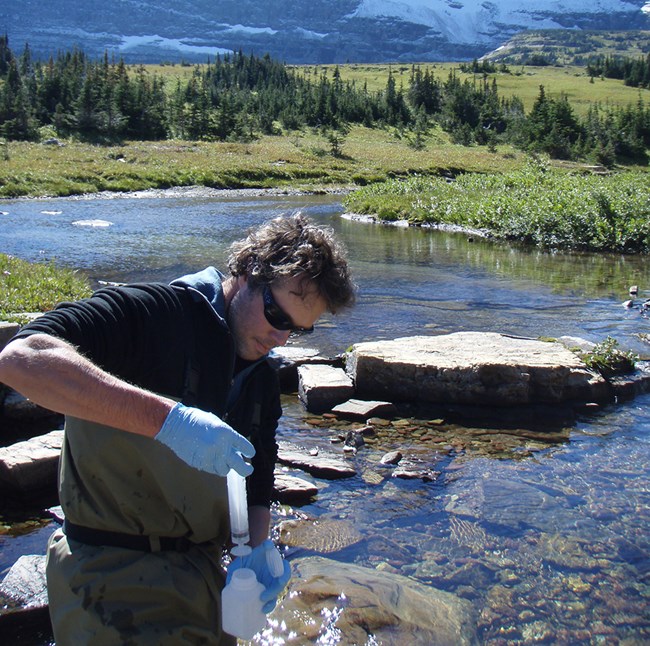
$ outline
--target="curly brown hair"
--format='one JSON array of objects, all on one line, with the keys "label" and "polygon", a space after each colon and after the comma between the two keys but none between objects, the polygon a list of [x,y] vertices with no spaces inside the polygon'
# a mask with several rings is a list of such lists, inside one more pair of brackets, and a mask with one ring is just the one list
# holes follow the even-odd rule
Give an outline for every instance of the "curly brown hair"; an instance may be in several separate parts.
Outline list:
[{"label": "curly brown hair", "polygon": [[228,266],[233,276],[246,275],[253,288],[269,285],[275,280],[302,276],[314,284],[325,301],[329,312],[334,313],[352,305],[355,299],[355,286],[350,277],[345,248],[328,227],[317,226],[301,213],[274,218],[252,232],[244,239],[231,244]]}]

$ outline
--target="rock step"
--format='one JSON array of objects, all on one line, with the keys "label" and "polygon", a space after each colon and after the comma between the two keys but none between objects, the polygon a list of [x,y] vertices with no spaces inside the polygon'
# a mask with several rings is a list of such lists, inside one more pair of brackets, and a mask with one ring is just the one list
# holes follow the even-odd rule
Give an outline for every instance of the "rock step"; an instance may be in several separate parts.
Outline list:
[{"label": "rock step", "polygon": [[352,381],[343,369],[328,365],[303,365],[298,367],[299,388],[298,392],[300,400],[310,412],[319,413],[330,411],[333,407],[346,401],[354,395],[354,386]]},{"label": "rock step", "polygon": [[355,399],[349,399],[348,401],[333,407],[332,412],[341,418],[355,420],[367,420],[372,417],[387,418],[393,418],[397,413],[396,407],[392,402],[378,401],[371,401]]},{"label": "rock step", "polygon": [[27,494],[49,488],[55,490],[57,478],[59,458],[63,442],[64,431],[60,430],[55,431],[4,447],[0,448],[0,487],[21,494]]},{"label": "rock step", "polygon": [[50,643],[53,635],[49,616],[45,569],[46,556],[42,555],[23,555],[16,561],[0,584],[0,633],[5,644],[36,643]]},{"label": "rock step", "polygon": [[4,348],[9,341],[20,329],[20,324],[6,321],[0,321],[0,351]]},{"label": "rock step", "polygon": [[399,338],[391,341],[356,343],[346,357],[346,370],[356,387],[356,395],[363,398],[379,398],[394,401],[410,401],[498,406],[512,406],[535,403],[556,403],[572,401],[604,401],[612,398],[611,388],[602,376],[590,370],[577,355],[560,343],[481,332],[461,332],[446,335]]}]

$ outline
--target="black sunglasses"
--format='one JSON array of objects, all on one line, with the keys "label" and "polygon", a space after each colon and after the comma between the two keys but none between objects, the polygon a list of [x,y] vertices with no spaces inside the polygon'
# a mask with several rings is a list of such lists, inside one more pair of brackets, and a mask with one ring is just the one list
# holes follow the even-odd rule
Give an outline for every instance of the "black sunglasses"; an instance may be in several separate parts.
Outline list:
[{"label": "black sunglasses", "polygon": [[294,325],[291,319],[276,302],[273,296],[272,291],[269,285],[264,285],[262,290],[264,307],[264,315],[270,325],[276,329],[284,331],[290,331],[293,333],[300,333],[305,334],[313,332],[314,328],[313,326],[306,328]]}]

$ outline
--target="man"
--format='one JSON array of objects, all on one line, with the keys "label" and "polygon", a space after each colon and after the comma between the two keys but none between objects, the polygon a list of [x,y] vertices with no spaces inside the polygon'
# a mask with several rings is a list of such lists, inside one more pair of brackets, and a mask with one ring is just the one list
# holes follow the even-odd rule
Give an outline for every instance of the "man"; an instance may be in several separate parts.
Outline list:
[{"label": "man", "polygon": [[151,283],[101,289],[83,302],[62,304],[22,329],[0,355],[0,380],[39,404],[66,415],[58,494],[67,520],[49,539],[47,573],[50,608],[56,644],[227,644],[235,640],[221,632],[220,592],[225,582],[220,562],[229,534],[226,474],[231,467],[247,478],[252,555],[230,567],[251,566],[266,589],[261,595],[268,613],[290,577],[288,564],[280,578],[270,575],[262,552],[269,533],[273,473],[277,452],[275,432],[281,412],[277,379],[264,357],[272,347],[284,345],[292,332],[308,332],[325,311],[335,313],[354,302],[354,290],[342,248],[329,231],[298,215],[272,220],[231,247],[228,278],[211,268],[166,284]]}]

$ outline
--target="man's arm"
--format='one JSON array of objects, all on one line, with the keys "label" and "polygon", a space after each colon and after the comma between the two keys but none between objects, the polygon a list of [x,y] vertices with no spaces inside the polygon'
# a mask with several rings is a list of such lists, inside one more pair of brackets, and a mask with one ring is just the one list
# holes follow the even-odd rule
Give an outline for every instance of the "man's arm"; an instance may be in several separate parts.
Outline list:
[{"label": "man's arm", "polygon": [[0,354],[0,381],[10,386],[37,404],[56,412],[107,425],[126,431],[151,437],[156,435],[176,402],[132,385],[99,368],[81,354],[70,343],[46,334],[34,334],[25,338],[17,339],[8,344]]},{"label": "man's arm", "polygon": [[245,477],[253,470],[242,457],[252,457],[255,452],[252,445],[217,416],[198,409],[186,407],[171,400],[134,386],[104,371],[85,358],[68,343],[46,334],[36,334],[10,342],[0,355],[0,380],[18,391],[36,403],[57,412],[113,427],[125,431],[153,438],[169,448],[189,466],[224,477],[232,467]]}]

